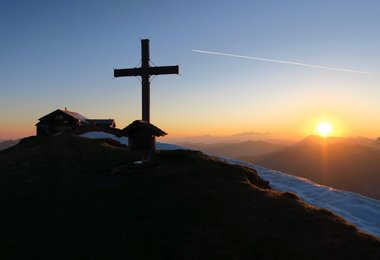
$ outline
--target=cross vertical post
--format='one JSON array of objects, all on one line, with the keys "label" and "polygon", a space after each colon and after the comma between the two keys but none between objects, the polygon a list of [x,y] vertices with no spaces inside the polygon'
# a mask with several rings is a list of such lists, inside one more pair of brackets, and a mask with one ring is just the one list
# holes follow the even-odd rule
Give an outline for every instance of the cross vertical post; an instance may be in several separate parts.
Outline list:
[{"label": "cross vertical post", "polygon": [[150,60],[149,45],[149,39],[141,39],[141,63],[142,63],[140,68],[122,69],[114,69],[114,78],[120,77],[131,76],[140,76],[142,83],[142,120],[145,121],[150,122],[150,75],[179,74],[179,66],[165,66],[151,67],[149,64]]},{"label": "cross vertical post", "polygon": [[145,39],[141,41],[141,53],[142,61],[141,59],[142,67],[141,65],[142,71],[142,76],[141,74],[142,82],[142,120],[149,122],[150,122],[150,85],[149,64],[150,59],[149,50],[149,40]]}]

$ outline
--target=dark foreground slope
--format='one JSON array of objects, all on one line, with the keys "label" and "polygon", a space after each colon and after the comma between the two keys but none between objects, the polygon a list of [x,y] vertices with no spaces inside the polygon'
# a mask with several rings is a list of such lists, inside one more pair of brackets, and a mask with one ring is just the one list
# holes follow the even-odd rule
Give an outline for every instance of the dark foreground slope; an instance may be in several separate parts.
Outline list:
[{"label": "dark foreground slope", "polygon": [[193,259],[213,259],[217,258],[242,259],[380,259],[380,242],[371,236],[361,233],[340,218],[325,210],[318,209],[302,202],[294,194],[275,192],[252,170],[223,163],[197,152],[185,151],[170,151],[158,153],[150,164],[132,164],[133,159],[126,150],[110,145],[104,140],[93,140],[67,136],[59,136],[44,139],[32,138],[24,140],[18,145],[0,153],[0,203],[1,207],[0,222],[0,259]]}]

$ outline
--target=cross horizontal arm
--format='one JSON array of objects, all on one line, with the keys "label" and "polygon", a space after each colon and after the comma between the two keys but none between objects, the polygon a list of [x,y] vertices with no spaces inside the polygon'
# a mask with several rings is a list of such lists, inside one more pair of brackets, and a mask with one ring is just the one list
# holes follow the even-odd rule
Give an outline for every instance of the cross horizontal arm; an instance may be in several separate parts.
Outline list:
[{"label": "cross horizontal arm", "polygon": [[151,75],[155,75],[172,74],[178,74],[179,72],[179,67],[177,66],[162,66],[158,67],[149,67],[149,74]]},{"label": "cross horizontal arm", "polygon": [[141,76],[142,74],[142,69],[140,68],[133,68],[131,69],[115,69],[114,72],[114,76],[115,78],[119,77],[128,76]]}]

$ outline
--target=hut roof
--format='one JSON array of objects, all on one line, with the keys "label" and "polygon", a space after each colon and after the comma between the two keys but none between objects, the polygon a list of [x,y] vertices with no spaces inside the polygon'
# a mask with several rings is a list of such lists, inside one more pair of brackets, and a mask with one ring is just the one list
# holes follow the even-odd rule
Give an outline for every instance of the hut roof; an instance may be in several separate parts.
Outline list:
[{"label": "hut roof", "polygon": [[158,137],[167,135],[167,133],[150,123],[146,121],[140,120],[136,120],[120,131],[119,136],[130,136],[136,133],[141,133],[141,132],[150,134]]},{"label": "hut roof", "polygon": [[62,112],[80,121],[84,121],[88,119],[87,118],[80,114],[76,112],[65,110],[58,109],[38,119],[40,120],[40,121],[47,117],[52,115],[53,114],[58,112]]},{"label": "hut roof", "polygon": [[[52,116],[53,115],[59,113],[63,113],[74,119],[79,121],[81,125],[96,125],[109,126],[113,124],[114,124],[115,120],[113,119],[89,119],[86,117],[76,112],[67,110],[67,109],[61,110],[63,109],[58,109],[38,119],[41,121]],[[41,122],[40,122],[35,125],[37,125],[41,124]]]},{"label": "hut roof", "polygon": [[58,109],[65,113],[81,121],[84,121],[88,119],[84,116],[76,112],[65,110]]}]

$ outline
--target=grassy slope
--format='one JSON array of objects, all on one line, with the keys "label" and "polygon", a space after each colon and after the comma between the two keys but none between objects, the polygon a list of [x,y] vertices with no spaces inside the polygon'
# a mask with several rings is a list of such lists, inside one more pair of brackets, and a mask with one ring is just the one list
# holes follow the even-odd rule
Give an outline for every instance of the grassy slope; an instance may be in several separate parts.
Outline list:
[{"label": "grassy slope", "polygon": [[[118,259],[122,257],[131,259],[152,258],[156,259],[179,258],[216,258],[239,259],[249,258],[282,259],[380,259],[380,242],[372,237],[359,232],[340,218],[324,210],[317,209],[300,201],[293,194],[275,192],[251,170],[226,164],[196,152],[184,151],[169,151],[158,154],[151,163],[142,165],[129,164],[134,159],[123,149],[110,146],[103,140],[89,140],[78,137],[58,136],[45,139],[29,138],[13,148],[0,152],[0,203],[2,210],[0,217],[0,259],[23,258],[33,259],[50,258],[60,259],[81,258]],[[118,174],[111,174],[113,167],[126,165]]]}]

